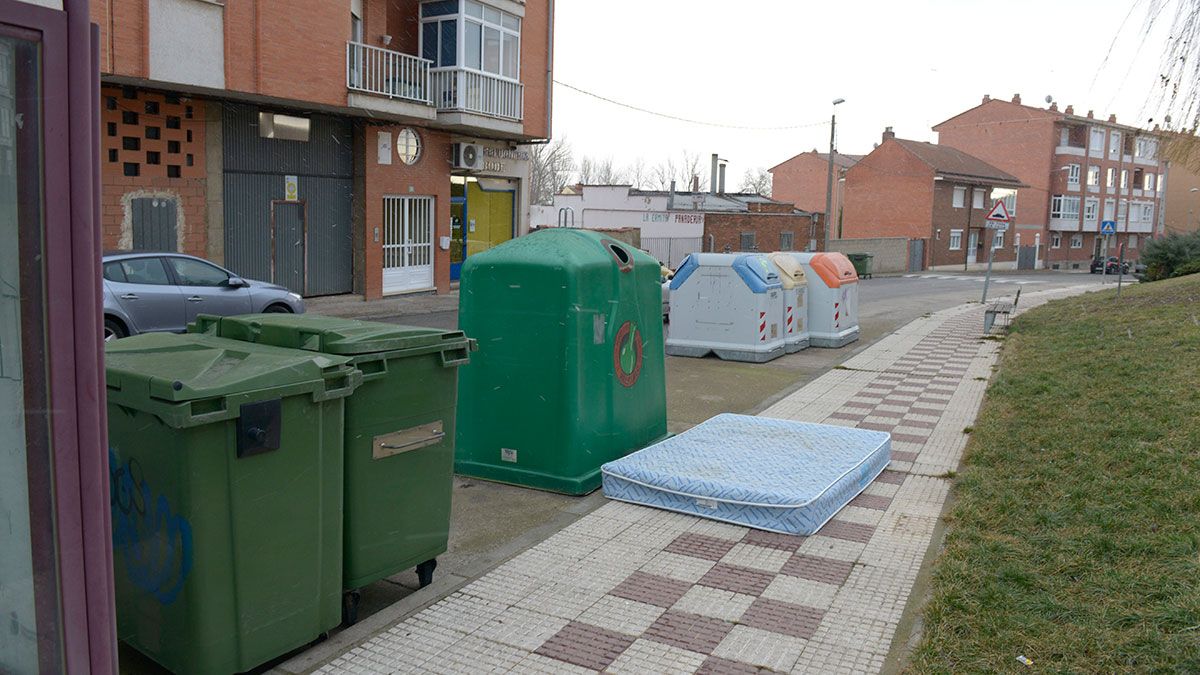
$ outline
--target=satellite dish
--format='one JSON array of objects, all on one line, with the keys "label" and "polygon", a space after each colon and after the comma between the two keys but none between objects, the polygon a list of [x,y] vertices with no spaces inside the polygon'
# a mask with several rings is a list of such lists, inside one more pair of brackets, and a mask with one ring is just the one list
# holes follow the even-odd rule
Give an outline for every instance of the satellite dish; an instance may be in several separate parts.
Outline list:
[{"label": "satellite dish", "polygon": [[1044,100],[1048,104],[1052,103],[1053,102],[1053,98],[1051,95],[1047,95]]}]

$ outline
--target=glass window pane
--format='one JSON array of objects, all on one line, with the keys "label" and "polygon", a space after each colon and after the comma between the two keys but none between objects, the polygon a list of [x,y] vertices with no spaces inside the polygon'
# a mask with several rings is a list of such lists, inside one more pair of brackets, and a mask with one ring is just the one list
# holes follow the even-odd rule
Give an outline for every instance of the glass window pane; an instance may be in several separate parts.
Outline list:
[{"label": "glass window pane", "polygon": [[459,5],[458,0],[441,0],[434,2],[430,2],[424,3],[421,7],[421,16],[426,17],[439,16],[457,13]]},{"label": "glass window pane", "polygon": [[501,25],[501,12],[493,8],[484,6],[484,18],[485,22],[497,25]]},{"label": "glass window pane", "polygon": [[465,42],[464,46],[465,52],[465,66],[470,68],[481,69],[481,50],[482,28],[481,24],[467,20],[465,28]]},{"label": "glass window pane", "polygon": [[181,285],[213,287],[220,286],[228,281],[229,275],[219,268],[207,263],[187,258],[173,258],[168,258]]},{"label": "glass window pane", "polygon": [[441,31],[438,65],[443,67],[456,65],[457,51],[457,22],[453,20],[440,21]]},{"label": "glass window pane", "polygon": [[[53,654],[60,642],[57,626],[58,593],[54,557],[53,491],[46,382],[43,276],[43,185],[39,45],[27,40],[9,37],[0,31],[0,612],[4,626],[0,633],[0,673],[58,672],[61,668]],[[39,663],[39,642],[49,663]]]},{"label": "glass window pane", "polygon": [[517,31],[519,32],[520,28],[520,19],[515,16],[507,14],[503,14],[503,26],[507,29]]},{"label": "glass window pane", "polygon": [[152,257],[136,258],[122,261],[122,266],[128,283],[154,285],[169,285],[170,281],[160,259]]},{"label": "glass window pane", "polygon": [[422,58],[432,61],[436,63],[437,49],[438,27],[437,22],[427,22],[422,25]]},{"label": "glass window pane", "polygon": [[124,283],[126,280],[124,272],[119,262],[111,262],[105,264],[103,268],[103,276],[105,280]]},{"label": "glass window pane", "polygon": [[504,33],[503,38],[503,70],[502,74],[506,77],[515,79],[518,77],[519,51],[519,41],[517,37],[511,34]]},{"label": "glass window pane", "polygon": [[478,18],[482,18],[483,12],[482,6],[478,3],[469,1],[465,2],[465,13],[469,16]]},{"label": "glass window pane", "polygon": [[500,31],[489,27],[484,27],[484,49],[483,70],[487,72],[499,74],[500,70]]}]

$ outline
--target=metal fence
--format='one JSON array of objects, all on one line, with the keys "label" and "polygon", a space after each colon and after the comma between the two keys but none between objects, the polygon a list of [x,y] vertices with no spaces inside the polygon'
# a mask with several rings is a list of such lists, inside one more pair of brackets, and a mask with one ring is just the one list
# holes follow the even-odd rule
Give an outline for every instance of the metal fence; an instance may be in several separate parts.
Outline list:
[{"label": "metal fence", "polygon": [[672,269],[677,269],[687,255],[703,251],[703,237],[648,237],[642,236],[641,241],[641,248],[665,264]]},{"label": "metal fence", "polygon": [[411,55],[354,42],[347,42],[347,88],[394,98],[406,99],[421,103],[430,103],[429,86],[430,61]]}]

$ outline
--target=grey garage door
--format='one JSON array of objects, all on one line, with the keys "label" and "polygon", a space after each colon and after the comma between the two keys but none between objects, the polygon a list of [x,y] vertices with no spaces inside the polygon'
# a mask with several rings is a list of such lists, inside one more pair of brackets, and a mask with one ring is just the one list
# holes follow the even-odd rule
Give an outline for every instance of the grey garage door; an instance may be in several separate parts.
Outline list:
[{"label": "grey garage door", "polygon": [[173,199],[145,197],[132,199],[130,203],[132,231],[132,246],[134,250],[172,252],[177,251],[177,204]]}]

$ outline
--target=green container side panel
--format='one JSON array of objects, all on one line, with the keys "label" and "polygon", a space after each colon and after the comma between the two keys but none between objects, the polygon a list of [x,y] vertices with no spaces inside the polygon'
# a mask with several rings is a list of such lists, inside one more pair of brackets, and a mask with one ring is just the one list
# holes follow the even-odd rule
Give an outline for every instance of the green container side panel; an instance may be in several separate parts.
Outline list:
[{"label": "green container side panel", "polygon": [[248,670],[313,641],[341,622],[342,454],[343,400],[313,402],[310,396],[293,395],[282,399],[280,449],[237,458],[234,419],[182,429],[166,424],[156,415],[116,403],[109,403],[110,468],[113,511],[113,540],[119,638],[175,673],[228,673]]},{"label": "green container side panel", "polygon": [[[479,351],[461,371],[455,468],[461,474],[573,494],[586,494],[600,485],[599,466],[666,436],[665,374],[661,312],[660,266],[651,256],[595,232],[572,229],[549,229],[523,237],[471,258],[464,264],[460,292],[460,327],[479,342]],[[614,255],[613,245],[625,258]]]},{"label": "green container side panel", "polygon": [[[363,383],[346,401],[343,588],[350,591],[437,557],[447,549],[450,522],[458,364],[467,362],[472,342],[460,331],[449,331],[311,315],[264,314],[229,317],[199,317],[189,330],[234,339],[299,349],[350,355],[350,363],[363,373]],[[393,453],[376,453],[378,439],[400,432],[403,436],[399,444],[414,443]]]}]

